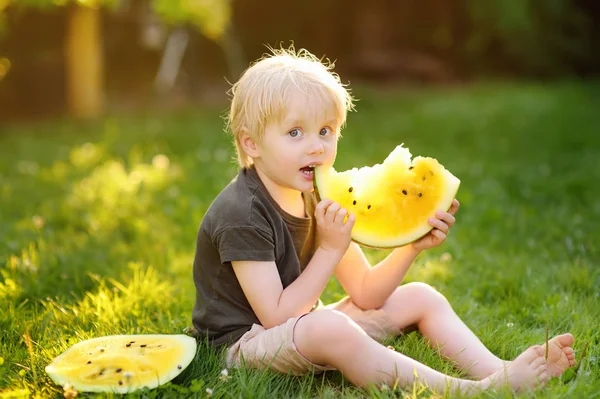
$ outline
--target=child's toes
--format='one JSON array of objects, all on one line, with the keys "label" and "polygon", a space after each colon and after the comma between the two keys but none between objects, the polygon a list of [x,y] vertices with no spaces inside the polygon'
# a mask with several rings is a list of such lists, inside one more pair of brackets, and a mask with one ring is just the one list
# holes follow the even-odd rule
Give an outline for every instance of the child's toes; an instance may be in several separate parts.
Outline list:
[{"label": "child's toes", "polygon": [[547,366],[548,365],[544,364],[546,363],[538,365],[535,369],[535,374],[538,376],[540,376],[542,373],[547,372]]},{"label": "child's toes", "polygon": [[542,386],[543,385],[545,384],[550,380],[551,376],[547,371],[544,371],[539,375],[538,379]]},{"label": "child's toes", "polygon": [[565,348],[563,351],[566,356],[567,354],[567,357],[575,357],[575,350],[574,352],[573,348]]},{"label": "child's toes", "polygon": [[573,349],[569,347],[570,348],[565,348],[564,347],[563,352],[567,357],[574,356],[574,351]]},{"label": "child's toes", "polygon": [[536,356],[545,357],[545,347],[544,347],[540,345],[534,345],[527,350],[537,354],[538,355]]},{"label": "child's toes", "polygon": [[570,366],[574,366],[575,364],[575,356],[574,351],[573,349],[569,347],[564,349],[563,352],[566,356],[570,364]]}]

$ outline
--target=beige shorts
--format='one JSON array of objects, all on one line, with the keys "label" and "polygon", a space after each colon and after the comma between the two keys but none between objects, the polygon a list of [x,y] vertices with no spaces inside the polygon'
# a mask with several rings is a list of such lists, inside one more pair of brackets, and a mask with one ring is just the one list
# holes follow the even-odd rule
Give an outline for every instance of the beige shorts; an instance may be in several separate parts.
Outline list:
[{"label": "beige shorts", "polygon": [[[335,369],[332,367],[313,364],[297,351],[294,341],[294,329],[296,324],[302,316],[290,319],[284,324],[268,329],[256,324],[227,350],[226,363],[228,367],[238,367],[243,365],[247,367],[262,369],[271,369],[285,374],[302,375],[308,372],[321,372]],[[371,337],[380,342],[389,337],[394,337],[401,334],[401,329],[394,325],[388,315],[381,309],[364,311],[357,306],[347,297],[339,302],[326,306],[321,306],[314,310],[331,309],[339,311],[347,315],[354,321]]]}]

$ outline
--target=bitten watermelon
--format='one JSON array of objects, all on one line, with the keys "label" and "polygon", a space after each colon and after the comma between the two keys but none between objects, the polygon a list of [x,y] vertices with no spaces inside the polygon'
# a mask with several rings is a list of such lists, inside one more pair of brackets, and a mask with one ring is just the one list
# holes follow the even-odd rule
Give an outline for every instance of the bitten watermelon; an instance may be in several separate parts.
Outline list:
[{"label": "bitten watermelon", "polygon": [[127,393],[146,387],[151,389],[170,381],[182,372],[191,362],[195,356],[197,344],[195,339],[186,335],[116,335],[96,338],[77,343],[55,358],[45,369],[50,378],[62,387],[69,383],[75,390],[86,392],[104,392]]},{"label": "bitten watermelon", "polygon": [[435,158],[416,157],[411,161],[412,156],[408,148],[398,145],[381,164],[338,172],[332,167],[316,166],[314,173],[314,185],[318,200],[325,198],[333,200],[356,215],[356,221],[352,231],[352,239],[362,245],[378,248],[389,248],[398,247],[414,241],[428,233],[432,229],[427,219],[434,216],[436,211],[449,209],[460,185],[460,180],[443,167]]}]

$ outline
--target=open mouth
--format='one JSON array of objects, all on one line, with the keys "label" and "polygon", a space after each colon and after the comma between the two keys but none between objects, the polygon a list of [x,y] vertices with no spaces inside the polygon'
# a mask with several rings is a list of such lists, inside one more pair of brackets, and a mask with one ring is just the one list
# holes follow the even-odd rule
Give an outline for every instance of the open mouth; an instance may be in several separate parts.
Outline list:
[{"label": "open mouth", "polygon": [[312,179],[314,175],[314,168],[317,166],[322,165],[319,163],[312,163],[310,164],[305,166],[301,168],[300,169],[300,170],[304,176],[305,177],[308,179]]},{"label": "open mouth", "polygon": [[301,168],[300,169],[300,170],[304,175],[308,177],[312,177],[314,173],[314,166],[309,166]]}]

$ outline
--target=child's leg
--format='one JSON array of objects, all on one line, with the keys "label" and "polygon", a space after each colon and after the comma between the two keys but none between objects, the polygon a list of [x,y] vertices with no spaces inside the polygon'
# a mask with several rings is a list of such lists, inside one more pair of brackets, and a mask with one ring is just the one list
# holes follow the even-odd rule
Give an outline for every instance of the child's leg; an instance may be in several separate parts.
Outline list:
[{"label": "child's leg", "polygon": [[397,288],[382,308],[394,322],[402,328],[416,326],[424,337],[434,348],[439,350],[441,354],[455,362],[459,368],[466,371],[468,375],[479,379],[484,378],[501,369],[504,365],[504,361],[492,354],[456,314],[445,297],[430,286],[423,283],[410,283]]},{"label": "child's leg", "polygon": [[450,377],[434,370],[414,360],[387,348],[372,339],[351,319],[340,311],[322,310],[305,315],[296,324],[293,340],[298,351],[307,359],[315,364],[332,366],[340,370],[350,381],[359,386],[385,382],[391,387],[397,380],[402,387],[410,387],[415,380],[415,371],[419,380],[435,390],[442,391],[448,386],[452,392],[474,393],[491,386],[509,384],[515,391],[532,388],[547,381],[549,377],[544,359],[535,348],[528,349],[504,370],[481,381],[472,381]]},{"label": "child's leg", "polygon": [[[459,368],[466,371],[470,376],[477,378],[484,378],[500,370],[509,363],[500,359],[490,352],[456,314],[444,296],[428,285],[421,283],[411,283],[399,287],[390,297],[382,309],[388,313],[391,319],[400,327],[417,326],[422,335],[427,339],[434,348],[439,349],[441,354],[455,362]],[[554,376],[560,375],[567,368],[574,365],[574,357],[571,347],[573,340],[569,333],[553,338],[550,347],[551,351],[548,362]],[[557,361],[553,362],[554,357]]]}]

